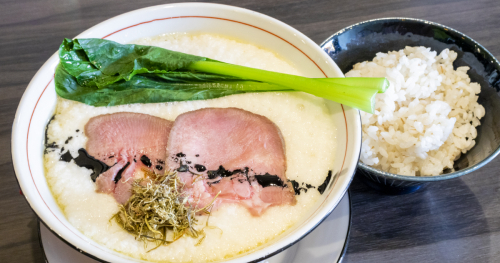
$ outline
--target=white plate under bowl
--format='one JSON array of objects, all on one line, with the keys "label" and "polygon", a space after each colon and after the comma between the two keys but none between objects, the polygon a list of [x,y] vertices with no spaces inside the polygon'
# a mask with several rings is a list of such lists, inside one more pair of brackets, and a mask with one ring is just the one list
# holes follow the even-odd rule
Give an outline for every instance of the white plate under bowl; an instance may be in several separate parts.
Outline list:
[{"label": "white plate under bowl", "polygon": [[[140,38],[166,33],[183,32],[197,33],[202,32],[218,34],[238,39],[271,50],[294,65],[305,77],[343,77],[342,72],[326,53],[310,39],[295,29],[275,19],[250,10],[224,5],[200,3],[183,3],[155,6],[137,10],[109,19],[81,33],[77,38],[104,38],[124,43]],[[83,234],[69,223],[54,199],[46,181],[43,170],[44,132],[47,121],[51,118],[56,102],[56,96],[53,78],[59,59],[56,53],[44,64],[33,78],[27,88],[18,107],[13,125],[11,149],[14,168],[20,187],[32,209],[46,226],[73,247],[101,260],[109,262],[144,262],[127,256],[97,243]],[[304,237],[316,227],[333,211],[344,195],[353,177],[359,158],[361,142],[361,125],[359,111],[331,101],[325,101],[332,114],[332,119],[337,128],[337,137],[338,145],[335,150],[333,177],[322,196],[311,209],[309,215],[285,232],[279,237],[256,250],[243,255],[227,262],[257,262],[270,257],[284,250]]]},{"label": "white plate under bowl", "polygon": [[[350,200],[350,195],[346,194],[342,200],[335,209],[320,226],[319,226],[306,237],[296,244],[284,251],[270,258],[260,263],[302,263],[306,262],[327,263],[341,262],[347,247],[349,236],[351,219]],[[92,259],[77,251],[65,243],[50,231],[43,223],[39,223],[39,239],[44,252],[45,260],[48,263],[65,263],[69,262],[76,263],[98,263],[98,261]]]}]

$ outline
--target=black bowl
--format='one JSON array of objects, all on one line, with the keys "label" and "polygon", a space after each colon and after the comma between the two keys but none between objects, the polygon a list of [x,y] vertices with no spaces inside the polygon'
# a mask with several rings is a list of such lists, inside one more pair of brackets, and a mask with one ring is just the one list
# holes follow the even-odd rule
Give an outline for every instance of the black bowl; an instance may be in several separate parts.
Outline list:
[{"label": "black bowl", "polygon": [[324,41],[321,46],[337,64],[341,70],[345,73],[352,69],[354,64],[364,61],[373,60],[377,52],[388,52],[403,49],[407,46],[422,46],[429,47],[439,53],[446,48],[457,52],[458,56],[454,63],[454,67],[469,66],[468,74],[473,82],[478,82],[481,86],[478,102],[484,106],[486,113],[477,129],[476,145],[468,152],[455,161],[454,170],[446,171],[441,175],[437,176],[416,177],[393,174],[381,171],[373,168],[360,162],[357,171],[368,185],[387,193],[398,194],[413,192],[430,182],[444,180],[458,177],[479,169],[498,155],[500,151],[500,114],[494,114],[500,112],[500,64],[496,58],[481,45],[469,37],[451,28],[440,24],[419,19],[405,18],[383,18],[363,22],[344,28]]}]

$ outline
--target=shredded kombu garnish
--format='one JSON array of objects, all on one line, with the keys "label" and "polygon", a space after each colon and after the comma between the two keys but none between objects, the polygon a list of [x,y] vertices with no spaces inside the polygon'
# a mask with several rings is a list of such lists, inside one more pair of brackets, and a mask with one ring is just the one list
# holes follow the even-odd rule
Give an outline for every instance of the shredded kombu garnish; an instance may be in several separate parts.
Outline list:
[{"label": "shredded kombu garnish", "polygon": [[199,238],[197,245],[202,242],[205,236],[203,229],[196,229],[195,227],[198,221],[195,215],[201,212],[209,215],[214,203],[216,196],[210,204],[200,209],[196,209],[196,206],[189,202],[189,197],[183,193],[184,185],[180,180],[176,171],[171,171],[165,172],[162,176],[151,171],[145,171],[145,179],[136,180],[133,184],[132,195],[125,205],[120,205],[119,212],[112,217],[123,229],[136,236],[136,240],[144,241],[146,248],[151,242],[156,245],[151,251],[162,245],[166,245],[175,241],[185,235],[195,238]]}]

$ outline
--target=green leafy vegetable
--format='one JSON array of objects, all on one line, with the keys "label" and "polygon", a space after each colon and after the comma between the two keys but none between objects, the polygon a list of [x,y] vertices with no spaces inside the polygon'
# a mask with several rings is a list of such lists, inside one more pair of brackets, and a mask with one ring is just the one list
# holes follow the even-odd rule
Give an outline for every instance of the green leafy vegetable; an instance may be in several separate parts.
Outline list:
[{"label": "green leafy vegetable", "polygon": [[56,70],[55,81],[57,94],[62,97],[95,106],[108,106],[135,103],[147,103],[211,99],[239,93],[282,91],[302,91],[354,107],[369,112],[373,112],[374,98],[377,92],[384,92],[388,85],[386,78],[328,78],[314,79],[250,68],[221,62],[207,58],[172,51],[157,47],[117,43],[112,41],[100,39],[65,39],[59,48],[60,63]]}]

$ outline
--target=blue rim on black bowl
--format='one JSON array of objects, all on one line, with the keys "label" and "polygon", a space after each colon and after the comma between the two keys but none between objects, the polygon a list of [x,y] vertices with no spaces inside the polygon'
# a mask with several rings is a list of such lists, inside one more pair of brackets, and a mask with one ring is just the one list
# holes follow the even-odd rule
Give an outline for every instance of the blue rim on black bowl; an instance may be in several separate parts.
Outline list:
[{"label": "blue rim on black bowl", "polygon": [[500,63],[493,55],[477,42],[459,31],[440,24],[420,19],[395,17],[391,18],[383,18],[365,21],[346,27],[326,39],[320,46],[335,62],[344,73],[348,72],[357,63],[373,59],[377,52],[385,52],[403,49],[406,46],[425,46],[439,52],[446,48],[459,53],[453,67],[470,66],[468,73],[472,82],[478,82],[481,86],[478,102],[486,108],[486,114],[477,128],[478,132],[475,146],[468,152],[455,161],[454,169],[445,170],[443,175],[418,177],[399,175],[378,170],[360,162],[358,166],[358,172],[367,184],[376,189],[391,194],[401,194],[413,192],[423,187],[426,183],[454,178],[470,173],[482,167],[496,157],[500,152],[500,116],[496,117],[492,112],[500,112]]}]

